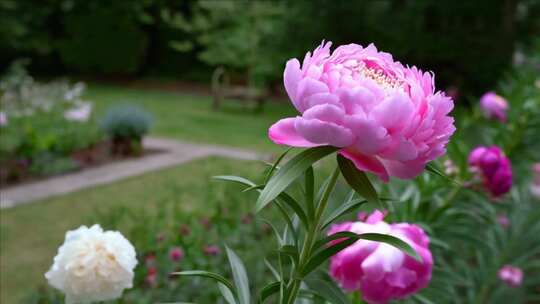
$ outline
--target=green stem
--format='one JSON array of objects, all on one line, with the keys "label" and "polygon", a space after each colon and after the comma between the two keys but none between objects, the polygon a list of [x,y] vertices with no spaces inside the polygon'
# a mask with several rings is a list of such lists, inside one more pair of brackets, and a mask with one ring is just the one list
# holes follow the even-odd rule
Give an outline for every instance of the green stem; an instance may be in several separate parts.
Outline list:
[{"label": "green stem", "polygon": [[312,250],[321,229],[321,219],[328,204],[329,198],[336,184],[339,173],[339,168],[336,167],[315,211],[315,217],[307,232],[302,248],[298,265],[296,267],[287,295],[284,303],[289,304],[293,304],[295,301],[299,291],[301,282],[303,278],[302,269],[304,266],[311,258]]}]

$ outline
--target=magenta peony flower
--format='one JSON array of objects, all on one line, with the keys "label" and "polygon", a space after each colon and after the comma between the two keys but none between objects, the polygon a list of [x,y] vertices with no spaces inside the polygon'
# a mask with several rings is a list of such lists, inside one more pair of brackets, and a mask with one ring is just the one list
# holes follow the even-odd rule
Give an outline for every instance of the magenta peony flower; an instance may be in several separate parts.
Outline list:
[{"label": "magenta peony flower", "polygon": [[506,122],[507,118],[506,113],[508,109],[508,104],[506,100],[502,97],[498,95],[493,92],[486,92],[480,99],[480,105],[485,115],[490,118],[496,119],[502,122]]},{"label": "magenta peony flower", "polygon": [[147,271],[147,273],[145,277],[145,281],[150,287],[155,288],[157,285],[157,268],[153,267],[150,267]]},{"label": "magenta peony flower", "polygon": [[429,238],[419,226],[407,223],[386,224],[383,220],[384,214],[379,211],[376,211],[369,216],[365,222],[349,222],[333,225],[329,231],[329,235],[341,231],[351,231],[357,233],[382,233],[392,235],[409,243],[418,253],[422,258],[422,262],[418,262],[393,246],[387,244],[364,240],[360,240],[333,256],[330,263],[330,275],[346,290],[360,290],[365,301],[369,303],[386,303],[393,299],[400,299],[408,296],[427,286],[431,278],[433,261],[429,246]]},{"label": "magenta peony flower", "polygon": [[531,193],[535,198],[540,199],[540,163],[537,163],[533,165],[533,180],[530,186],[530,189]]},{"label": "magenta peony flower", "polygon": [[521,285],[523,277],[523,273],[521,269],[520,268],[509,265],[505,265],[498,271],[498,275],[499,279],[506,283],[508,286],[513,287],[517,287]]},{"label": "magenta peony flower", "polygon": [[506,193],[510,190],[512,183],[512,172],[510,160],[506,157],[501,149],[497,146],[485,147],[481,146],[474,149],[469,155],[468,161],[472,171],[477,173],[481,178],[485,187],[494,197],[498,197]]},{"label": "magenta peony flower", "polygon": [[169,259],[174,262],[178,262],[179,261],[184,257],[184,253],[181,247],[174,247],[169,250]]},{"label": "magenta peony flower", "polygon": [[406,179],[413,178],[421,173],[426,163],[444,154],[446,145],[455,130],[453,117],[447,116],[453,107],[453,101],[443,93],[435,91],[433,74],[425,73],[415,67],[405,67],[394,60],[390,54],[378,51],[372,44],[365,48],[356,44],[342,45],[330,53],[331,42],[323,43],[312,53],[307,53],[301,66],[297,59],[292,59],[287,62],[284,74],[284,84],[289,97],[295,107],[301,114],[296,117],[282,119],[269,128],[269,138],[276,143],[297,147],[310,147],[328,145],[341,148],[340,154],[354,162],[359,170],[375,173],[384,181],[388,181],[389,176]]},{"label": "magenta peony flower", "polygon": [[219,254],[220,253],[220,249],[218,246],[212,245],[205,245],[203,249],[204,254],[208,255],[209,256],[215,256]]}]

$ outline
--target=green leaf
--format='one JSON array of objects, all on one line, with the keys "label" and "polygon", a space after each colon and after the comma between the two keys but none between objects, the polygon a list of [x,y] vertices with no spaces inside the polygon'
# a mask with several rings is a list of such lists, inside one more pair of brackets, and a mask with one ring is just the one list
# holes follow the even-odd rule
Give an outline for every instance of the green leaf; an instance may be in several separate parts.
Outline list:
[{"label": "green leaf", "polygon": [[307,212],[309,219],[313,219],[315,215],[314,209],[314,173],[313,168],[311,165],[305,172],[305,202],[306,204]]},{"label": "green leaf", "polygon": [[279,292],[281,284],[280,282],[274,282],[269,284],[268,284],[261,289],[259,293],[260,294],[259,297],[258,303],[262,304],[265,300],[273,294]]},{"label": "green leaf", "polygon": [[299,256],[298,250],[296,246],[292,245],[283,245],[278,251],[292,258],[295,264],[298,264]]},{"label": "green leaf", "polygon": [[282,192],[314,163],[326,156],[337,151],[337,147],[324,146],[322,147],[316,147],[305,150],[294,157],[283,166],[281,168],[269,181],[261,193],[256,203],[256,207],[255,211],[258,212],[264,208],[269,203],[273,200]]},{"label": "green leaf", "polygon": [[223,175],[221,176],[214,176],[213,178],[217,180],[220,180],[234,182],[239,183],[246,186],[251,187],[256,186],[256,184],[249,180],[245,178],[237,176],[229,175]]},{"label": "green leaf", "polygon": [[230,304],[236,304],[236,301],[233,294],[230,289],[226,288],[228,287],[224,285],[223,284],[218,282],[218,287],[224,299]]},{"label": "green leaf", "polygon": [[[313,257],[311,258],[302,271],[304,275],[308,274],[329,258],[354,243],[358,240],[361,239],[385,243],[395,247],[401,250],[418,261],[421,261],[421,257],[417,253],[409,244],[398,238],[387,234],[371,233],[356,234],[348,231],[342,231],[328,236],[323,239],[318,241],[315,246],[322,249],[315,253]],[[344,240],[336,244],[326,247],[323,246],[334,240],[340,239],[345,238]]]},{"label": "green leaf", "polygon": [[323,229],[329,225],[338,218],[355,210],[363,204],[365,204],[367,201],[363,199],[354,199],[350,201],[341,205],[330,214],[323,222],[321,229]]},{"label": "green leaf", "polygon": [[376,203],[378,207],[382,207],[377,193],[366,174],[356,168],[352,161],[338,154],[337,158],[340,169],[342,174],[349,185],[359,194],[370,202]]},{"label": "green leaf", "polygon": [[213,279],[222,284],[230,290],[234,295],[234,289],[235,291],[233,284],[228,280],[222,276],[218,274],[206,271],[194,270],[190,270],[192,271],[188,271],[174,272],[170,274],[172,275],[187,276],[197,276],[209,278]]},{"label": "green leaf", "polygon": [[306,229],[310,226],[307,225],[309,225],[307,217],[304,211],[299,203],[293,198],[285,192],[281,192],[277,198],[277,199],[283,202],[293,209],[293,210],[300,220]]},{"label": "green leaf", "polygon": [[306,282],[311,291],[327,300],[329,302],[335,304],[348,304],[350,303],[347,297],[339,287],[338,287],[332,282],[327,281],[319,279],[307,279]]},{"label": "green leaf", "polygon": [[292,150],[292,146],[291,148],[289,148],[281,154],[271,167],[267,174],[265,179],[265,183],[269,182],[268,181],[272,176],[272,175],[276,169],[277,167],[278,169],[279,164],[286,155],[287,154]]},{"label": "green leaf", "polygon": [[279,232],[275,226],[269,221],[265,219],[262,219],[262,221],[266,223],[266,224],[270,226],[273,231],[280,246],[284,243],[281,237]]},{"label": "green leaf", "polygon": [[461,186],[461,184],[457,181],[456,181],[449,177],[437,168],[431,163],[428,163],[426,166],[426,170],[431,173],[443,178],[455,184],[456,185]]},{"label": "green leaf", "polygon": [[[278,210],[283,217],[287,225],[286,227],[290,227],[289,228],[294,240],[292,240],[296,243],[298,239],[296,231],[292,220],[289,215],[289,214],[282,204],[282,202],[280,201],[276,201],[275,204]],[[285,230],[283,238],[282,236],[283,243],[287,243],[287,234]]]},{"label": "green leaf", "polygon": [[268,267],[272,274],[274,276],[276,280],[280,280],[281,279],[279,273],[277,271],[271,264],[267,259],[264,259],[264,262],[267,267]]},{"label": "green leaf", "polygon": [[238,256],[227,246],[225,246],[232,272],[234,281],[237,288],[238,296],[240,304],[250,304],[250,294],[248,277],[247,276],[244,265]]}]

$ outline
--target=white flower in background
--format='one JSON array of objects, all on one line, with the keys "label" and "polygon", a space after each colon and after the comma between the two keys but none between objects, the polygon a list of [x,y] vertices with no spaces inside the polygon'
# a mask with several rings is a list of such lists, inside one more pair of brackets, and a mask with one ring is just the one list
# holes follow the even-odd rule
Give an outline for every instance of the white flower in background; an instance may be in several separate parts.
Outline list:
[{"label": "white flower in background", "polygon": [[122,295],[124,289],[131,288],[134,275],[133,271],[137,263],[135,250],[131,243],[118,231],[105,231],[97,224],[89,228],[85,226],[67,232],[64,243],[59,249],[52,266],[45,276],[50,285],[64,292],[66,296],[66,303],[87,303],[110,300],[118,298]]},{"label": "white flower in background", "polygon": [[0,127],[5,126],[7,126],[8,122],[8,118],[6,114],[7,113],[5,113],[1,111],[0,112]]},{"label": "white flower in background", "polygon": [[540,163],[535,163],[533,166],[533,180],[530,185],[530,190],[532,195],[536,198],[540,200]]},{"label": "white flower in background", "polygon": [[64,117],[65,119],[71,121],[86,122],[89,118],[91,114],[92,110],[92,104],[87,102],[84,102],[73,108],[66,111],[65,110]]}]

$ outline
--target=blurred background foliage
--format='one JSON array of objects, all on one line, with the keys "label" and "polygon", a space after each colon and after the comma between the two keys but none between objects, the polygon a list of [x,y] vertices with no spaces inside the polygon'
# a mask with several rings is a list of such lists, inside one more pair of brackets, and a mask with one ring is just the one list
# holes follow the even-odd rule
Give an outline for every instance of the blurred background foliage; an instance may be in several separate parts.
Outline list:
[{"label": "blurred background foliage", "polygon": [[31,70],[33,74],[48,76],[79,74],[96,76],[177,78],[193,81],[209,81],[213,66],[223,65],[237,74],[239,81],[257,85],[279,87],[282,68],[287,58],[297,57],[308,49],[312,49],[324,39],[340,44],[354,42],[366,45],[372,42],[380,49],[392,52],[398,60],[417,65],[423,69],[437,71],[437,81],[441,88],[459,87],[461,94],[480,94],[484,88],[492,86],[512,62],[513,56],[519,49],[528,49],[529,39],[540,32],[540,0],[415,1],[402,0],[360,1],[300,0],[247,1],[190,0],[178,1],[154,0],[114,1],[33,0],[23,1],[0,0],[0,65],[4,67],[16,58],[27,57],[32,60]]}]

